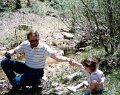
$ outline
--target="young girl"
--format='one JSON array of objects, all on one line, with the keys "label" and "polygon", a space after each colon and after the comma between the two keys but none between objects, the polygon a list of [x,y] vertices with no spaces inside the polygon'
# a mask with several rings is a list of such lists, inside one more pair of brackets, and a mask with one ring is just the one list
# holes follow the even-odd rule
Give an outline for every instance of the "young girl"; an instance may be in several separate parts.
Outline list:
[{"label": "young girl", "polygon": [[87,78],[87,81],[83,81],[83,82],[75,86],[69,87],[67,88],[70,90],[74,92],[77,92],[75,91],[81,88],[84,88],[82,95],[88,95],[92,94],[97,95],[102,93],[103,91],[103,90],[105,79],[104,75],[102,71],[98,69],[98,62],[96,58],[89,58],[84,60],[80,63],[82,64],[78,63],[74,63],[74,64],[79,66],[80,68],[81,66],[82,71],[84,71]]}]

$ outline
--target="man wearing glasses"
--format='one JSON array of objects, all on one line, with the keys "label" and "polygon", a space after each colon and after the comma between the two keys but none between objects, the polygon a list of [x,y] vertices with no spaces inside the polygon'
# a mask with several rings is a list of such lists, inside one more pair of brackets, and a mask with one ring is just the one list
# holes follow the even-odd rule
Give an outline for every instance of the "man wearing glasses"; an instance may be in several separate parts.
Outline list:
[{"label": "man wearing glasses", "polygon": [[[36,31],[31,30],[27,35],[27,40],[23,42],[18,46],[16,48],[9,51],[1,51],[0,53],[4,53],[6,57],[7,58],[1,61],[1,66],[3,70],[7,76],[12,86],[12,90],[11,91],[12,93],[16,92],[21,88],[25,88],[27,86],[32,86],[33,91],[35,91],[37,89],[39,82],[40,84],[40,79],[42,78],[44,74],[45,62],[47,57],[49,56],[57,61],[62,62],[69,62],[71,64],[75,62],[75,60],[70,58],[68,58],[64,56],[59,56],[56,54],[54,52],[48,45],[43,42],[40,42],[39,37],[39,33]],[[15,60],[11,60],[10,57],[11,59],[10,55],[16,54],[17,53],[25,54],[25,63],[19,62]],[[18,73],[17,75],[15,74]]]}]

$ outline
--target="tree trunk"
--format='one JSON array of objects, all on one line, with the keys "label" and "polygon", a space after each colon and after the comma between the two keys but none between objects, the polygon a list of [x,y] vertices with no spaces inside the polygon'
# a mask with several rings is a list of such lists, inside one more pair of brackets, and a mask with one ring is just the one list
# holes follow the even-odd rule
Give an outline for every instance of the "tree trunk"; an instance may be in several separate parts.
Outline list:
[{"label": "tree trunk", "polygon": [[21,7],[21,1],[20,0],[16,0],[16,8],[14,9],[20,9]]},{"label": "tree trunk", "polygon": [[27,6],[31,6],[31,1],[29,0],[27,0]]},{"label": "tree trunk", "polygon": [[40,0],[38,1],[44,2],[46,0]]},{"label": "tree trunk", "polygon": [[[98,34],[100,41],[101,45],[103,46],[105,51],[107,54],[108,56],[109,54],[108,47],[105,45],[104,40],[100,33],[99,25],[97,19],[95,15],[95,13],[92,13],[94,12],[90,9],[89,8],[85,3],[83,0],[81,0],[84,6],[86,7],[93,17],[95,24],[97,28],[97,30],[99,34]],[[110,0],[108,0],[108,1],[109,1]]]},{"label": "tree trunk", "polygon": [[110,53],[113,54],[114,52],[114,47],[115,49],[114,45],[115,43],[114,42],[114,38],[113,25],[113,11],[111,3],[112,1],[111,0],[107,0],[107,4],[108,6],[107,11],[108,23],[108,27],[110,31],[109,33],[111,40],[110,39],[111,43],[110,41],[111,50]]}]

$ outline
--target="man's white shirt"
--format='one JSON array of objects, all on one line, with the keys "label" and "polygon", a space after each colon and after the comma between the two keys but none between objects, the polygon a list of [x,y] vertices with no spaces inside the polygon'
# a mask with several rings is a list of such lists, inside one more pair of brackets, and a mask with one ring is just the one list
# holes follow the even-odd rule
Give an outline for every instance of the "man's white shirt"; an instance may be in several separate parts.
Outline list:
[{"label": "man's white shirt", "polygon": [[18,46],[15,48],[15,52],[17,53],[21,53],[25,54],[25,60],[26,58],[25,63],[28,67],[37,69],[42,68],[46,67],[45,66],[46,59],[48,56],[52,56],[50,55],[54,53],[54,52],[48,45],[43,42],[39,42],[39,45],[37,47],[33,48],[30,47],[30,45],[29,41],[25,41],[23,42]]}]

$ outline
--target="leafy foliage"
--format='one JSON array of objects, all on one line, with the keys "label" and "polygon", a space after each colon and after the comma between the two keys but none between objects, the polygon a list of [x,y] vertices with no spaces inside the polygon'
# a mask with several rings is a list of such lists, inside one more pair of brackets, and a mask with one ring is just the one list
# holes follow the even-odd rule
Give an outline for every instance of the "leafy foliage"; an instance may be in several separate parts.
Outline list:
[{"label": "leafy foliage", "polygon": [[31,26],[23,25],[19,25],[19,26],[14,29],[16,30],[12,30],[15,32],[7,35],[6,36],[6,37],[2,39],[5,45],[6,43],[7,45],[7,47],[12,48],[13,48],[19,45],[22,41],[26,39],[26,33],[30,30],[31,30],[32,27]]}]

